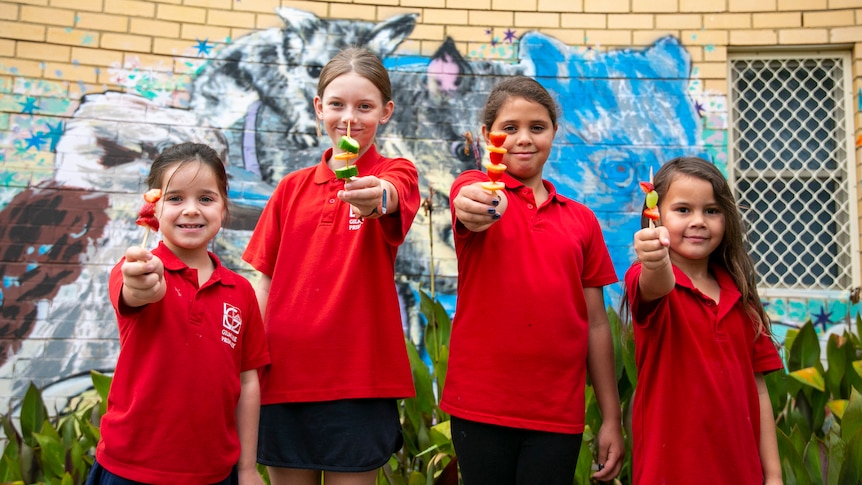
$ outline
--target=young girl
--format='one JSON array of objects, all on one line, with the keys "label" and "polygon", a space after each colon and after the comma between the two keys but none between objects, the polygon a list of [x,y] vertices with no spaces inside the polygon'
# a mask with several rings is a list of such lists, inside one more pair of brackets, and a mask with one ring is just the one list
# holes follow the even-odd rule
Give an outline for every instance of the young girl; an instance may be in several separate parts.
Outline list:
[{"label": "young girl", "polygon": [[185,143],[168,148],[154,160],[147,182],[149,187],[161,189],[163,195],[154,209],[163,239],[153,251],[133,246],[111,272],[109,288],[119,325],[121,349],[101,427],[101,440],[96,449],[96,462],[87,483],[104,485],[155,484],[237,484],[263,484],[255,465],[259,408],[258,369],[270,362],[265,335],[253,288],[247,280],[224,267],[207,246],[220,229],[227,214],[227,176],[221,159],[214,150],[202,144]]},{"label": "young girl", "polygon": [[782,363],[770,338],[769,322],[756,290],[754,267],[744,248],[742,221],[727,181],[713,164],[697,158],[677,158],[666,163],[657,173],[653,182],[659,196],[660,228],[645,228],[635,233],[634,246],[638,259],[626,273],[627,298],[634,327],[638,381],[633,410],[633,464],[635,484],[689,484],[694,483],[781,484],[781,475],[773,413],[762,374],[782,368]]},{"label": "young girl", "polygon": [[617,392],[612,339],[603,297],[603,286],[618,281],[596,217],[588,208],[557,193],[555,187],[541,176],[557,129],[557,107],[547,91],[528,77],[512,77],[495,85],[484,108],[482,133],[487,141],[490,131],[506,133],[504,163],[509,169],[503,177],[505,189],[493,194],[481,186],[489,177],[480,171],[467,171],[457,178],[451,190],[453,225],[459,272],[457,305],[451,339],[451,352],[441,408],[452,415],[452,435],[464,484],[572,484],[585,423],[585,382],[588,369],[604,419],[598,434],[600,470],[594,475],[597,480],[611,480],[621,469],[624,445],[621,433],[621,411]]},{"label": "young girl", "polygon": [[[287,175],[279,184],[263,212],[243,257],[262,274],[257,293],[273,353],[273,364],[262,373],[262,403],[258,462],[267,466],[273,484],[320,484],[323,474],[327,483],[375,484],[378,469],[402,446],[402,436],[396,399],[415,395],[402,327],[401,314],[395,284],[395,260],[398,247],[403,241],[419,207],[418,174],[413,163],[403,158],[388,159],[377,152],[375,142],[376,129],[389,121],[394,111],[389,77],[379,58],[365,49],[351,48],[338,53],[321,71],[314,106],[334,146],[326,150],[318,164]],[[343,181],[334,172],[346,164],[334,156],[342,152],[338,142],[348,133],[360,146],[355,163],[359,175]]]}]

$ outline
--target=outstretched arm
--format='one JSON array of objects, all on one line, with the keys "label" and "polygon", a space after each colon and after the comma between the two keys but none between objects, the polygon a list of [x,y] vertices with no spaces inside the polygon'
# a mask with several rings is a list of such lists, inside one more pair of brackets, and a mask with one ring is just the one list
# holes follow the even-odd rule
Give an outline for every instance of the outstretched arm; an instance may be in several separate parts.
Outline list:
[{"label": "outstretched arm", "polygon": [[764,377],[762,373],[756,373],[755,378],[760,406],[760,438],[759,449],[765,485],[782,485],[782,474],[777,442],[775,420],[772,407]]},{"label": "outstretched arm", "polygon": [[634,235],[634,248],[638,259],[642,265],[642,269],[638,285],[641,301],[647,302],[655,300],[668,294],[674,288],[675,280],[668,249],[670,244],[668,229],[661,227],[641,229]]},{"label": "outstretched arm", "polygon": [[618,475],[622,467],[625,448],[622,432],[620,401],[617,388],[613,339],[604,303],[602,287],[589,287],[584,289],[589,317],[589,323],[587,367],[602,416],[602,425],[597,434],[598,450],[597,460],[601,469],[592,476],[597,480],[606,481],[612,479]]},{"label": "outstretched arm", "polygon": [[125,259],[121,267],[121,271],[123,279],[122,296],[122,301],[130,307],[138,307],[160,301],[166,294],[166,283],[164,277],[164,266],[161,260],[146,249],[138,247],[131,247],[126,250]]}]

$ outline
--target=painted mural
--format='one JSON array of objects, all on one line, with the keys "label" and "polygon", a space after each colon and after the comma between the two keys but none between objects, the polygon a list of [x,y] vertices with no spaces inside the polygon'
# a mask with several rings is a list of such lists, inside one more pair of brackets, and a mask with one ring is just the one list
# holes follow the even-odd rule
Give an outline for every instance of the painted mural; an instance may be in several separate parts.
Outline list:
[{"label": "painted mural", "polygon": [[[449,187],[459,172],[478,167],[483,155],[479,115],[490,88],[502,77],[518,73],[536,77],[556,98],[561,108],[560,127],[546,173],[562,193],[591,207],[599,218],[618,273],[622,275],[632,259],[631,236],[638,228],[642,195],[637,184],[664,161],[680,155],[698,155],[726,167],[726,109],[724,96],[703,92],[682,39],[664,36],[646,49],[605,51],[595,45],[570,46],[542,33],[507,31],[499,38],[489,28],[487,45],[464,54],[447,38],[432,56],[405,55],[398,50],[416,26],[416,16],[408,13],[379,22],[325,19],[301,10],[284,8],[276,10],[285,25],[218,42],[198,39],[178,60],[191,74],[176,74],[164,66],[118,65],[110,70],[111,80],[124,91],[92,90],[79,101],[68,100],[56,84],[21,77],[14,69],[0,68],[15,78],[14,85],[0,86],[0,257],[0,396],[18,397],[32,381],[61,397],[75,394],[90,381],[78,377],[92,369],[111,370],[119,351],[116,324],[107,296],[107,274],[129,245],[139,244],[143,231],[134,223],[150,162],[163,147],[190,140],[211,144],[228,160],[232,201],[230,221],[213,248],[226,264],[256,279],[240,257],[260,213],[277,181],[288,172],[317,162],[329,139],[318,137],[312,105],[320,69],[333,54],[346,45],[364,45],[382,57],[391,74],[396,106],[393,120],[379,131],[380,152],[413,160],[418,167],[423,194],[433,211],[421,211],[398,257],[397,268],[406,334],[418,342],[423,331],[416,296],[420,288],[427,289],[433,266],[438,298],[454,309],[456,269],[448,202]],[[769,302],[781,328],[797,325],[815,315],[824,331],[846,322],[857,309],[846,300],[813,299]],[[608,304],[616,305],[620,288],[609,288]]]}]

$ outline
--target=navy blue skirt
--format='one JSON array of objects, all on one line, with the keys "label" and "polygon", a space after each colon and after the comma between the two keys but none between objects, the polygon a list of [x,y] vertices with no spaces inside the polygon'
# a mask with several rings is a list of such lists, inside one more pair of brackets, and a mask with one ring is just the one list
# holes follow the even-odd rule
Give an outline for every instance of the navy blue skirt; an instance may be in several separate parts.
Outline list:
[{"label": "navy blue skirt", "polygon": [[[148,485],[144,483],[129,480],[112,473],[103,467],[96,460],[84,485]],[[224,480],[212,485],[238,485],[238,468],[234,466],[229,476]]]},{"label": "navy blue skirt", "polygon": [[258,446],[258,463],[267,466],[341,472],[362,472],[374,470],[384,465],[404,444],[396,399],[355,399],[320,402],[265,405],[261,407]]}]

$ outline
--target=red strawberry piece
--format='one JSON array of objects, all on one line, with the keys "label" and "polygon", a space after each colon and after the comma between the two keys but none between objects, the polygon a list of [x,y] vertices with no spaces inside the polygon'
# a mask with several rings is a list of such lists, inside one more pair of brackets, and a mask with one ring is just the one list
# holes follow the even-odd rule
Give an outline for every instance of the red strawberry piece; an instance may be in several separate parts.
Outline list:
[{"label": "red strawberry piece", "polygon": [[654,208],[649,208],[644,210],[643,215],[647,218],[653,221],[657,221],[660,217],[658,207],[652,207]]},{"label": "red strawberry piece", "polygon": [[639,182],[641,190],[645,193],[647,193],[651,192],[655,190],[654,184],[650,182]]},{"label": "red strawberry piece", "polygon": [[500,147],[505,141],[508,135],[504,132],[489,132],[488,137],[490,142],[493,146]]}]

